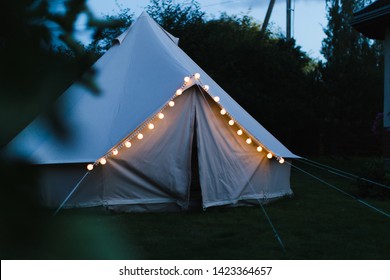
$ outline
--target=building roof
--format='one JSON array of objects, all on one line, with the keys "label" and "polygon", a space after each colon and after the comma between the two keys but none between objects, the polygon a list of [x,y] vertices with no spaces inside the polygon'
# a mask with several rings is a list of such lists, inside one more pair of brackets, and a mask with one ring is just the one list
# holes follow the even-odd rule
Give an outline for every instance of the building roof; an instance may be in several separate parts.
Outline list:
[{"label": "building roof", "polygon": [[372,39],[377,39],[384,40],[385,36],[386,28],[390,26],[390,0],[377,0],[371,4],[359,10],[354,13],[354,17],[351,23],[354,28],[361,33],[368,37]]}]

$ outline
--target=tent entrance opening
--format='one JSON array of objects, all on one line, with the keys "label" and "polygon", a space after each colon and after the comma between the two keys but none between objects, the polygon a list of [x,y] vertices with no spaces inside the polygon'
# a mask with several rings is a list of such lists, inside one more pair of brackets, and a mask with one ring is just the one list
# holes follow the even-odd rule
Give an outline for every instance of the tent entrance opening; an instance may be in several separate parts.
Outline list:
[{"label": "tent entrance opening", "polygon": [[201,209],[202,207],[202,198],[200,182],[199,173],[198,149],[197,138],[197,124],[195,119],[194,124],[194,130],[192,143],[191,162],[191,182],[189,192],[189,209]]}]

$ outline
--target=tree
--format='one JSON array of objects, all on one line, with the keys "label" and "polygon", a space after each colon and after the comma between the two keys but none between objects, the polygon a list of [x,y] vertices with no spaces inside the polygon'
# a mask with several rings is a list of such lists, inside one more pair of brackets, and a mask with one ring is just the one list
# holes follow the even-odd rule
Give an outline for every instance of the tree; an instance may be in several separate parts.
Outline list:
[{"label": "tree", "polygon": [[199,4],[194,0],[192,0],[184,4],[174,3],[174,0],[150,0],[150,4],[146,8],[147,13],[153,18],[165,29],[169,32],[173,30],[178,33],[176,36],[182,35],[182,31],[188,28],[199,23],[203,23],[205,14],[200,8]]},{"label": "tree", "polygon": [[315,65],[311,59],[296,45],[294,40],[289,40],[271,33],[261,34],[259,24],[249,16],[232,16],[222,13],[219,18],[207,20],[195,0],[185,5],[177,4],[170,0],[162,1],[152,0],[147,10],[150,15],[169,32],[180,39],[179,46],[192,58],[253,116],[284,143],[290,147],[306,150],[308,145],[301,145],[299,139],[303,139],[301,131],[313,126],[313,113],[311,103],[314,97],[310,94],[313,84]]},{"label": "tree", "polygon": [[323,41],[322,52],[327,62],[320,64],[321,74],[323,81],[322,112],[324,116],[322,123],[323,132],[326,136],[325,141],[331,153],[355,153],[359,151],[375,151],[376,142],[371,133],[371,125],[377,113],[381,111],[383,90],[383,62],[382,47],[379,43],[374,42],[355,31],[350,24],[355,9],[364,5],[366,1],[342,0],[327,0],[328,24],[324,31],[327,36]]},{"label": "tree", "polygon": [[0,70],[0,89],[1,95],[0,126],[2,131],[0,138],[0,146],[5,144],[35,116],[50,106],[48,124],[53,126],[58,133],[65,132],[56,116],[56,108],[51,106],[55,98],[66,89],[72,81],[76,80],[89,88],[93,92],[97,94],[98,90],[93,82],[93,69],[84,74],[93,61],[93,57],[86,53],[83,46],[78,42],[75,36],[75,22],[79,15],[84,14],[87,18],[87,26],[96,33],[106,26],[106,22],[96,19],[86,6],[86,0],[74,0],[64,1],[61,11],[52,6],[50,1],[44,0],[23,0],[19,1],[3,1],[0,5],[0,59],[1,63]]},{"label": "tree", "polygon": [[[52,106],[54,99],[74,80],[80,82],[94,93],[99,92],[93,82],[93,70],[81,75],[91,64],[93,59],[75,39],[75,22],[79,15],[84,14],[88,20],[87,25],[97,32],[106,25],[103,21],[97,20],[88,9],[84,0],[71,0],[63,1],[64,6],[61,12],[54,9],[52,3],[62,5],[62,1],[29,0],[1,1],[0,6],[0,144],[0,149],[39,113]],[[19,246],[26,248],[45,241],[47,225],[46,213],[39,208],[39,198],[37,194],[37,172],[32,165],[11,165],[8,160],[1,158],[0,165],[0,177],[3,183],[2,188],[0,220],[3,229],[0,233],[0,253],[2,258],[23,259],[31,257],[21,250],[14,249]],[[61,122],[57,118],[55,107],[48,112],[47,124],[52,126],[58,135],[65,138],[66,134]],[[59,49],[55,45],[63,46]]]},{"label": "tree", "polygon": [[119,15],[114,16],[108,15],[105,17],[105,21],[110,24],[108,24],[104,27],[94,34],[92,42],[86,47],[87,52],[96,57],[96,59],[102,55],[112,46],[114,39],[124,32],[130,26],[133,21],[134,14],[130,11],[127,7],[126,9],[120,9]]}]

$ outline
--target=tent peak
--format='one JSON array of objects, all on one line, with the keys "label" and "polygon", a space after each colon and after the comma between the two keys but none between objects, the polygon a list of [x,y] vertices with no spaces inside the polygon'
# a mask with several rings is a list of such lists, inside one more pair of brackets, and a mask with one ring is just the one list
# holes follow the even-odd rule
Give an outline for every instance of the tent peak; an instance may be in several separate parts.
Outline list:
[{"label": "tent peak", "polygon": [[127,35],[134,25],[143,19],[145,19],[146,20],[141,22],[143,22],[143,24],[153,25],[157,25],[168,37],[172,41],[177,45],[178,45],[179,39],[168,32],[158,24],[155,21],[146,11],[143,11],[137,19],[132,23],[130,27],[117,37],[113,40],[113,44],[117,43],[118,44],[122,44],[123,40],[127,37]]}]

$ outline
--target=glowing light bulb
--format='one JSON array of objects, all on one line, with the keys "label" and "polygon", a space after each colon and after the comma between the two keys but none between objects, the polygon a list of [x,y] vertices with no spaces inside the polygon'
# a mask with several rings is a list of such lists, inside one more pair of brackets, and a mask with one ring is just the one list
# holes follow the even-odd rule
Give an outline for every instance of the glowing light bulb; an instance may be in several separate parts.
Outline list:
[{"label": "glowing light bulb", "polygon": [[268,160],[269,159],[272,159],[273,156],[271,152],[270,151],[267,155]]},{"label": "glowing light bulb", "polygon": [[103,165],[105,165],[107,161],[106,160],[105,158],[101,158],[100,160],[100,164]]},{"label": "glowing light bulb", "polygon": [[137,136],[137,138],[140,140],[144,138],[142,137],[144,137],[142,133],[139,133]]},{"label": "glowing light bulb", "polygon": [[154,124],[152,123],[151,122],[148,126],[148,127],[150,130],[154,129]]},{"label": "glowing light bulb", "polygon": [[184,79],[184,82],[187,83],[190,81],[190,77],[186,76]]},{"label": "glowing light bulb", "polygon": [[131,146],[131,142],[130,141],[126,141],[125,144],[126,148],[130,148]]},{"label": "glowing light bulb", "polygon": [[279,159],[279,163],[282,164],[285,162],[284,158],[280,157]]},{"label": "glowing light bulb", "polygon": [[183,90],[182,92],[182,89],[177,89],[176,91],[176,95],[178,95],[178,96],[182,94]]},{"label": "glowing light bulb", "polygon": [[258,152],[260,152],[264,149],[260,146],[258,146],[257,149]]},{"label": "glowing light bulb", "polygon": [[225,115],[226,114],[226,110],[225,109],[221,109],[220,113],[221,115]]},{"label": "glowing light bulb", "polygon": [[234,120],[229,120],[228,124],[231,126],[234,125]]},{"label": "glowing light bulb", "polygon": [[117,155],[118,154],[118,150],[116,149],[115,149],[112,151],[113,155]]},{"label": "glowing light bulb", "polygon": [[237,132],[238,135],[242,135],[243,133],[243,132],[240,128]]},{"label": "glowing light bulb", "polygon": [[249,144],[253,143],[252,142],[252,140],[253,139],[250,138],[246,139],[246,143]]},{"label": "glowing light bulb", "polygon": [[200,74],[199,73],[195,73],[194,75],[195,79],[199,79],[200,78]]},{"label": "glowing light bulb", "polygon": [[158,116],[159,119],[163,119],[164,118],[164,114],[163,113],[159,113]]},{"label": "glowing light bulb", "polygon": [[214,99],[215,102],[219,102],[220,101],[220,97],[219,96],[215,96]]},{"label": "glowing light bulb", "polygon": [[89,164],[88,163],[87,168],[89,171],[93,170],[94,167],[93,164]]},{"label": "glowing light bulb", "polygon": [[173,107],[175,104],[175,102],[173,101],[171,101],[167,104],[171,107]]},{"label": "glowing light bulb", "polygon": [[208,85],[204,85],[203,87],[205,91],[208,91],[209,90],[209,86]]}]

